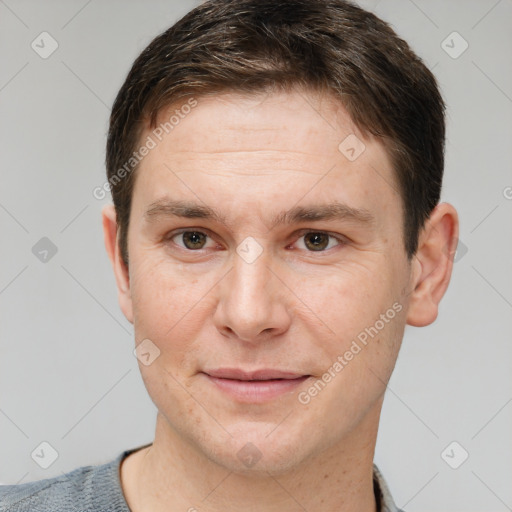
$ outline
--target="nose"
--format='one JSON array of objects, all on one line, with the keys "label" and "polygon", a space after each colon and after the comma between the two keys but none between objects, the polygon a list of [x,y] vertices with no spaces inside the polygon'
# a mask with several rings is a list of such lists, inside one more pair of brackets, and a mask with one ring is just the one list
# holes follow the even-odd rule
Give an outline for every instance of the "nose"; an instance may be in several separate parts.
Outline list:
[{"label": "nose", "polygon": [[218,288],[219,298],[217,307],[214,316],[214,323],[221,334],[234,339],[251,343],[257,343],[282,334],[289,328],[291,321],[291,303],[290,292],[273,269],[268,258],[263,253],[256,261],[249,263],[235,255],[232,269],[220,283]]}]

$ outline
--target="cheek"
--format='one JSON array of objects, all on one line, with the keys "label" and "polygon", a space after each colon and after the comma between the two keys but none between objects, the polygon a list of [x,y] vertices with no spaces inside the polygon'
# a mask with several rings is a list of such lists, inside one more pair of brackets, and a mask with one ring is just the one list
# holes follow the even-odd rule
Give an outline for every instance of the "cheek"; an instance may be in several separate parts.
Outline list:
[{"label": "cheek", "polygon": [[207,295],[208,290],[211,286],[206,278],[199,278],[182,269],[180,264],[171,265],[162,259],[144,258],[142,264],[134,266],[131,287],[134,316],[135,339],[138,343],[143,339],[148,338],[156,344],[164,355],[169,349],[169,344],[172,344],[174,356],[178,357],[182,345],[187,345],[188,350],[193,349],[193,341],[202,324],[202,318],[205,314],[208,306]]},{"label": "cheek", "polygon": [[301,279],[300,289],[297,294],[318,318],[324,322],[329,329],[332,336],[344,338],[356,334],[357,329],[364,328],[364,324],[379,314],[384,306],[391,307],[385,302],[390,300],[391,295],[388,280],[380,274],[370,265],[363,266],[359,264],[350,265],[346,264],[342,267],[335,267],[325,274]]},{"label": "cheek", "polygon": [[[354,264],[332,270],[329,278],[317,280],[311,279],[304,279],[298,294],[311,311],[303,313],[309,316],[311,325],[312,311],[319,326],[316,333],[312,333],[311,341],[325,357],[323,363],[329,366],[346,353],[350,360],[349,365],[356,373],[354,381],[364,380],[369,367],[375,367],[377,373],[387,375],[393,367],[403,334],[404,324],[403,312],[407,308],[401,303],[400,284],[399,277],[376,260],[370,264]],[[304,325],[308,325],[306,319]]]}]

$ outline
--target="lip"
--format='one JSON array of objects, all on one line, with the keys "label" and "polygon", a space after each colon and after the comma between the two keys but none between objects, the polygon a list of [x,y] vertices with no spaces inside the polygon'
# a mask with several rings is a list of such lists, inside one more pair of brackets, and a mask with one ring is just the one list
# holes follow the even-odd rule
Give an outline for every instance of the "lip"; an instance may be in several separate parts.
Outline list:
[{"label": "lip", "polygon": [[246,371],[236,368],[219,368],[217,369],[213,369],[203,372],[212,377],[245,381],[247,381],[281,379],[295,379],[304,376],[304,374],[274,369],[262,369],[251,371]]},{"label": "lip", "polygon": [[273,369],[263,369],[252,371],[246,371],[235,368],[220,368],[210,370],[203,372],[210,382],[223,392],[236,400],[247,403],[261,403],[272,399],[285,393],[293,391],[311,376],[297,373]]}]

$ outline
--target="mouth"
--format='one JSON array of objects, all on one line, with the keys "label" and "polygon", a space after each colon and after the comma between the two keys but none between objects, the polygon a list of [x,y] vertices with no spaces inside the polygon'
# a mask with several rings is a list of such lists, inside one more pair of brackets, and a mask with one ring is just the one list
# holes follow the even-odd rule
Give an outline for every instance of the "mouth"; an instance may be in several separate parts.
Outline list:
[{"label": "mouth", "polygon": [[292,392],[305,381],[311,377],[311,375],[273,369],[264,369],[253,371],[246,371],[234,368],[220,368],[202,372],[215,387],[222,392],[239,401],[247,403],[261,403],[272,399],[285,393]]}]

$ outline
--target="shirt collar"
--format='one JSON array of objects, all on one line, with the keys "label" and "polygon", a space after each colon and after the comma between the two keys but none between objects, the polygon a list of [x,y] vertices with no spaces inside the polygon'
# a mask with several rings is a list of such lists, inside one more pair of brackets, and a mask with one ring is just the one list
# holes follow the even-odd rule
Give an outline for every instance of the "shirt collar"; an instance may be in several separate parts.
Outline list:
[{"label": "shirt collar", "polygon": [[377,466],[373,463],[373,476],[374,490],[377,503],[377,512],[404,512],[397,507],[392,497],[389,489],[386,482]]}]

